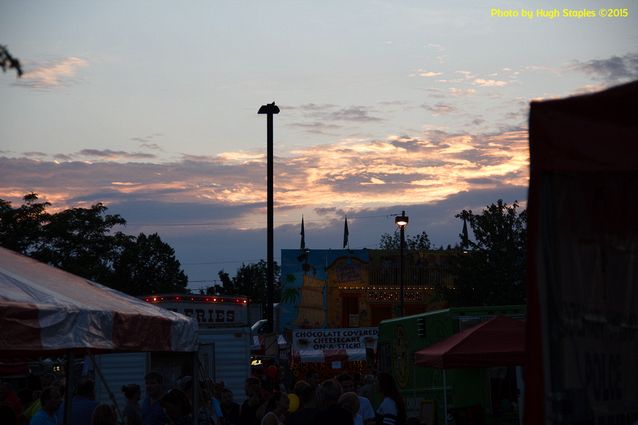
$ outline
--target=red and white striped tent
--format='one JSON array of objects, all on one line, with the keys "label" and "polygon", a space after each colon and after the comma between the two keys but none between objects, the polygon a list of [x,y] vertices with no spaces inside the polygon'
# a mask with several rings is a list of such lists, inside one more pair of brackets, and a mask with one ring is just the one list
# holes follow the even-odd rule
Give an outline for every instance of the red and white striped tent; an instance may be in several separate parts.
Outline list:
[{"label": "red and white striped tent", "polygon": [[27,354],[43,354],[68,353],[70,349],[78,354],[123,351],[169,351],[192,352],[197,350],[197,322],[193,319],[158,307],[122,293],[0,247],[0,353],[4,356],[19,356]]}]

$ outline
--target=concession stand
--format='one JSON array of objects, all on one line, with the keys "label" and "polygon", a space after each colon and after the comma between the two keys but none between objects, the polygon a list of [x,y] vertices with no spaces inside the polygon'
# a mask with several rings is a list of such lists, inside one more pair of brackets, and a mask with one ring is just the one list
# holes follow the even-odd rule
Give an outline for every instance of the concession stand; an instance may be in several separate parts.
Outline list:
[{"label": "concession stand", "polygon": [[67,357],[67,369],[65,422],[69,424],[71,394],[74,358],[85,357],[92,359],[94,354],[118,352],[167,352],[194,353],[198,350],[197,324],[194,319],[159,307],[6,249],[0,247],[0,328],[2,332],[0,339],[0,360],[7,363],[49,356]]}]

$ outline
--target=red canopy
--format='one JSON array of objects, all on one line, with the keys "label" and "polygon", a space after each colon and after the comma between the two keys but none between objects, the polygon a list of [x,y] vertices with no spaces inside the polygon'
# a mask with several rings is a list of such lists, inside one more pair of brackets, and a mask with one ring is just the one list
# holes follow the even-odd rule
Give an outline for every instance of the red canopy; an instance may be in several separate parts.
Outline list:
[{"label": "red canopy", "polygon": [[74,350],[81,352],[138,351],[174,351],[191,352],[197,350],[197,323],[191,318],[163,309],[122,293],[0,247],[0,356],[16,356],[26,353],[50,353]]},{"label": "red canopy", "polygon": [[432,367],[444,369],[457,368],[472,368],[517,365],[523,365],[525,357],[525,321],[516,320],[503,316],[497,316],[452,336],[429,347],[420,350],[415,353],[415,365]]}]

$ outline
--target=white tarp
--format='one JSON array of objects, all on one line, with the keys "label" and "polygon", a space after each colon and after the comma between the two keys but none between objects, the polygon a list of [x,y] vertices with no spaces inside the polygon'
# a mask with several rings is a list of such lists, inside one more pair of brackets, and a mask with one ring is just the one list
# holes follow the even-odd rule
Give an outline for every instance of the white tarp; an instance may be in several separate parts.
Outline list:
[{"label": "white tarp", "polygon": [[99,351],[197,351],[197,324],[195,320],[161,308],[6,249],[0,247],[0,340],[0,351],[8,354],[22,352],[43,352],[65,351],[71,349]]}]

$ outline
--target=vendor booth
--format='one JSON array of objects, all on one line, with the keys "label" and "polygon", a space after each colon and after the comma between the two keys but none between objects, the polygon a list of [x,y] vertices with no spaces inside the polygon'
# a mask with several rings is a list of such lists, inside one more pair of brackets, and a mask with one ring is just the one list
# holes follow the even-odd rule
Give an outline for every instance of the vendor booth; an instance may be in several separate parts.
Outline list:
[{"label": "vendor booth", "polygon": [[[0,359],[5,362],[20,361],[46,356],[66,356],[68,364],[73,364],[73,357],[112,352],[176,352],[189,353],[196,352],[198,346],[196,321],[190,318],[156,306],[6,249],[0,247],[0,328],[2,332],[0,339]],[[67,392],[66,399],[67,424],[70,411],[68,403],[71,397]],[[67,374],[67,391],[72,387],[72,374]]]},{"label": "vendor booth", "polygon": [[0,339],[0,351],[4,357],[32,354],[42,355],[59,353],[66,354],[70,349],[77,353],[117,351],[176,351],[189,352],[197,350],[196,321],[181,315],[155,306],[138,299],[0,247],[0,325],[3,335]]},{"label": "vendor booth", "polygon": [[523,365],[525,360],[525,322],[504,316],[497,316],[464,330],[444,340],[416,352],[414,362],[415,366],[424,366],[443,369],[443,379],[444,421],[447,425],[447,369],[473,368],[481,368]]}]

